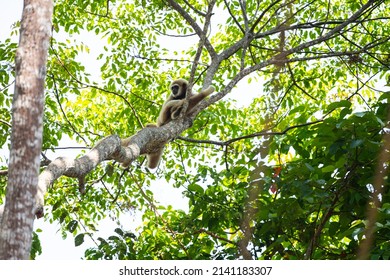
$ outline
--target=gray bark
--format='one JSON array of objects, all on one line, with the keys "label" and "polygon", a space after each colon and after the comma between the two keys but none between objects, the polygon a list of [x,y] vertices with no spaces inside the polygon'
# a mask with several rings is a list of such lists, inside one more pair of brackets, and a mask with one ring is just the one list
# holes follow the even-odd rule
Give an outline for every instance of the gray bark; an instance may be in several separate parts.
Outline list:
[{"label": "gray bark", "polygon": [[37,188],[42,140],[44,97],[44,85],[46,73],[46,65],[49,42],[51,34],[51,21],[53,10],[53,4],[51,0],[25,0],[22,17],[19,44],[16,54],[16,79],[12,110],[12,124],[11,143],[6,200],[0,226],[0,259],[29,259],[31,245],[34,216],[35,197],[37,192]]}]

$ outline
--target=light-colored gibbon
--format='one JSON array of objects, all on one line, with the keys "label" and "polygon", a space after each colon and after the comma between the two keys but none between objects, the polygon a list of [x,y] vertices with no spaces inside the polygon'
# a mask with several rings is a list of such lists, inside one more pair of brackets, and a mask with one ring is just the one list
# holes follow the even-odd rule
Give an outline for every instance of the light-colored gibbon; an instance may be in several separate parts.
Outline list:
[{"label": "light-colored gibbon", "polygon": [[[157,120],[157,126],[159,127],[168,123],[172,120],[176,119],[180,116],[183,106],[185,102],[188,85],[188,81],[183,79],[179,79],[173,81],[170,86],[171,93],[168,98],[164,103],[160,112],[159,116]],[[201,101],[212,93],[213,93],[215,89],[213,86],[209,86],[208,88],[196,94],[191,92],[188,101],[188,106],[185,113],[190,113],[193,108]]]},{"label": "light-colored gibbon", "polygon": [[[164,103],[162,107],[158,118],[156,124],[148,124],[147,127],[160,127],[179,117],[181,114],[184,105],[186,101],[186,97],[188,85],[188,81],[184,79],[179,79],[173,81],[170,86],[171,93],[167,99]],[[186,110],[186,114],[190,113],[193,108],[201,101],[215,91],[215,89],[213,86],[209,86],[207,89],[203,90],[196,94],[191,92],[188,101],[188,106]],[[163,153],[164,147],[152,153],[147,154],[148,162],[148,167],[152,169],[157,167],[160,161],[161,157]]]}]

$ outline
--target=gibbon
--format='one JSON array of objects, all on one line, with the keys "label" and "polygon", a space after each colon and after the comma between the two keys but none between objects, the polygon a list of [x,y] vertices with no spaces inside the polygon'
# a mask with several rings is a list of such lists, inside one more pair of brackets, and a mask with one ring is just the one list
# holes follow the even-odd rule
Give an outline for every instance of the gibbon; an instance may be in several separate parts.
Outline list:
[{"label": "gibbon", "polygon": [[[157,120],[157,126],[159,127],[168,123],[172,120],[176,119],[180,116],[183,106],[185,102],[188,85],[188,81],[183,79],[179,79],[172,82],[170,86],[171,93],[168,98],[163,105]],[[207,89],[202,91],[197,94],[191,92],[188,101],[188,106],[186,112],[190,112],[197,104],[212,93],[213,93],[215,89],[213,86],[209,86]]]},{"label": "gibbon", "polygon": [[[170,90],[171,92],[168,98],[164,103],[162,107],[156,124],[148,124],[147,127],[160,127],[179,117],[182,111],[184,103],[185,104],[188,85],[188,81],[184,79],[179,79],[173,81],[170,86]],[[191,111],[198,103],[211,94],[216,90],[213,86],[209,86],[208,88],[196,94],[191,92],[188,101],[188,106],[186,110],[186,114],[191,112]],[[147,154],[148,162],[148,167],[152,169],[157,167],[160,161],[161,157],[163,153],[164,147],[151,154]]]}]

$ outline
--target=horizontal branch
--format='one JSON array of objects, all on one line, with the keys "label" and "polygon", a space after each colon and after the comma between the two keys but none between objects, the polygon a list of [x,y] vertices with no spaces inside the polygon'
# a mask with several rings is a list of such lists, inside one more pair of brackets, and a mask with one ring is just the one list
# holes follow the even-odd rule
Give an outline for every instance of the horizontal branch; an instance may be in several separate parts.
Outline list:
[{"label": "horizontal branch", "polygon": [[115,154],[118,157],[127,152],[121,149],[120,137],[113,135],[102,140],[87,154],[79,158],[74,159],[63,157],[59,157],[53,161],[43,170],[39,176],[38,185],[38,190],[36,198],[36,209],[35,213],[38,218],[43,216],[44,196],[49,188],[54,182],[56,180],[63,175],[74,178],[82,179],[100,163],[105,160],[112,158]]},{"label": "horizontal branch", "polygon": [[278,132],[278,131],[274,132],[267,130],[265,130],[251,134],[235,138],[225,141],[203,140],[194,139],[180,136],[175,139],[177,139],[188,142],[193,143],[203,144],[207,144],[219,146],[227,146],[233,143],[241,140],[260,137],[267,136],[283,135],[287,133],[289,131],[298,128],[313,125],[324,121],[321,119],[316,121],[300,124],[288,127],[282,131]]},{"label": "horizontal branch", "polygon": [[[278,26],[271,29],[267,31],[259,33],[254,36],[255,39],[258,39],[270,36],[285,31],[293,31],[297,30],[306,29],[320,28],[320,27],[324,28],[326,26],[330,26],[326,29],[332,30],[332,25],[337,25],[341,24],[345,22],[345,20],[328,20],[330,21],[314,22],[309,22],[301,23],[289,26],[287,25]],[[349,22],[355,24],[359,24],[371,21],[378,21],[383,20],[385,21],[390,19],[390,17],[382,17],[378,18],[358,19]]]},{"label": "horizontal branch", "polygon": [[[159,149],[186,129],[190,127],[194,121],[195,115],[192,117],[186,117],[175,120],[161,127],[148,127],[144,128],[131,137],[121,140],[118,135],[112,135],[105,138],[98,142],[95,147],[90,150],[87,154],[79,158],[75,158],[59,157],[53,161],[43,170],[39,176],[38,187],[38,192],[36,198],[36,203],[35,212],[37,219],[43,216],[44,197],[48,189],[56,180],[62,176],[77,178],[79,182],[83,182],[86,175],[88,174],[104,161],[109,160],[114,160],[120,163],[130,163],[143,154],[151,153]],[[0,205],[0,220],[2,216],[3,205]],[[126,146],[123,144],[125,139]]]}]

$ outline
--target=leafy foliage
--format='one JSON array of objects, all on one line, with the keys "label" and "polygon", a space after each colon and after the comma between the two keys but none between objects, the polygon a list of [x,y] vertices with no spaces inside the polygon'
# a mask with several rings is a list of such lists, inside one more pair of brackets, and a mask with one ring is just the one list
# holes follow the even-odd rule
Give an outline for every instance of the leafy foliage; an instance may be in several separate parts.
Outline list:
[{"label": "leafy foliage", "polygon": [[[357,19],[347,21],[364,6],[358,1],[292,1],[245,1],[217,1],[208,38],[212,49],[205,44],[195,74],[195,91],[202,87],[202,82],[216,65],[212,82],[221,93],[231,85],[238,85],[228,95],[200,113],[192,127],[167,145],[162,163],[155,173],[147,169],[141,156],[129,169],[123,170],[114,162],[106,162],[88,175],[85,195],[79,194],[77,181],[67,178],[59,179],[46,198],[46,221],[60,223],[63,237],[73,236],[77,247],[90,237],[95,241],[96,247],[87,249],[84,258],[89,259],[237,259],[249,252],[253,259],[355,259],[367,226],[367,208],[373,196],[380,195],[381,204],[375,230],[376,237],[370,254],[371,259],[390,259],[390,207],[389,180],[386,174],[378,174],[378,161],[388,129],[389,94],[384,87],[389,71],[389,7],[382,1],[374,1]],[[54,30],[48,65],[44,141],[44,148],[47,152],[58,148],[66,137],[86,148],[91,147],[103,137],[112,134],[128,137],[156,119],[171,79],[189,77],[198,45],[191,19],[202,28],[209,1],[177,1],[183,11],[173,8],[176,1],[102,1],[57,0],[53,24]],[[11,103],[10,86],[14,78],[12,67],[16,45],[8,40],[0,43],[0,112],[0,145],[5,148],[8,142]],[[172,188],[181,188],[187,208],[183,210],[176,205],[161,205],[155,200],[156,185],[169,195]],[[98,237],[99,220],[113,219],[118,225],[110,237]],[[380,194],[375,193],[374,182],[375,176],[386,176]],[[129,223],[129,217],[142,216],[142,222],[136,226]],[[6,184],[4,177],[0,177],[1,195]],[[325,37],[345,22],[346,27]],[[215,63],[215,53],[222,56],[220,63]],[[38,245],[32,247],[36,254],[41,250]]]}]

